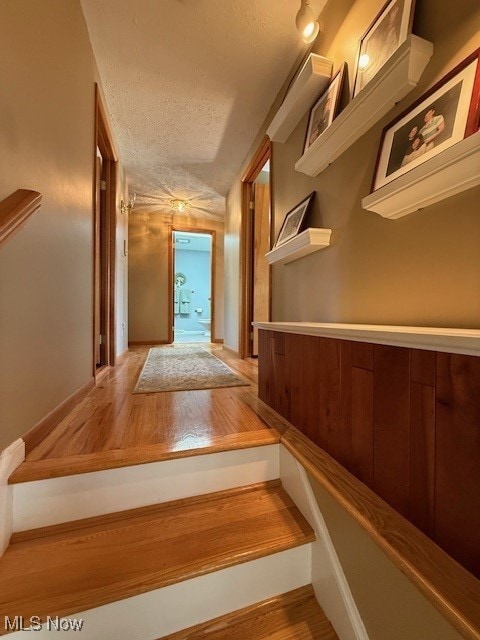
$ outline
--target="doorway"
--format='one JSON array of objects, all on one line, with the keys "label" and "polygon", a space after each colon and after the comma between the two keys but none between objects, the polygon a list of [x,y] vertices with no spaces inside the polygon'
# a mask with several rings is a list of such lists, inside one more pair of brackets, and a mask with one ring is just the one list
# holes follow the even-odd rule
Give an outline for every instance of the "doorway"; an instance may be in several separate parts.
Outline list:
[{"label": "doorway", "polygon": [[258,358],[258,329],[253,327],[253,322],[269,322],[271,315],[271,272],[266,256],[271,246],[272,209],[271,204],[271,142],[266,139],[255,156],[242,181],[242,276],[242,300],[240,316],[240,356]]},{"label": "doorway", "polygon": [[172,229],[172,276],[171,280],[172,336],[171,342],[175,344],[196,343],[208,343],[213,342],[214,312],[214,231],[177,229]]},{"label": "doorway", "polygon": [[97,85],[95,85],[95,153],[94,176],[94,194],[93,257],[94,262],[93,341],[93,373],[95,377],[103,369],[115,363],[115,237],[116,213],[116,174],[117,162],[112,139],[107,122],[106,114],[101,101]]}]

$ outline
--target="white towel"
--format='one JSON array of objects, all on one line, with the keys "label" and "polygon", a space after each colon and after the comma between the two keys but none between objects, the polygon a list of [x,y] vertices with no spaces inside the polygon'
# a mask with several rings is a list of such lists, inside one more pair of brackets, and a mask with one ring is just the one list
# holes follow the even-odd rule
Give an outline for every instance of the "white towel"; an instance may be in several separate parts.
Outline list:
[{"label": "white towel", "polygon": [[180,313],[179,304],[179,292],[178,288],[175,288],[174,291],[174,314],[177,315]]},{"label": "white towel", "polygon": [[179,306],[180,314],[186,315],[190,313],[191,293],[189,289],[183,288],[180,291],[179,301],[180,300]]}]

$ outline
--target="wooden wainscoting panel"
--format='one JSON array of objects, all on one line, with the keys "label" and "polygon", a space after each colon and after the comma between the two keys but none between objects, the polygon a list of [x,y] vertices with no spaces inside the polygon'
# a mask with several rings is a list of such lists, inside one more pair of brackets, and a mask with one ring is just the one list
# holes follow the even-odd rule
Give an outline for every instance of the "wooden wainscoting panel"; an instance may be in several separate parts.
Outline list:
[{"label": "wooden wainscoting panel", "polygon": [[435,385],[436,359],[436,352],[416,349],[410,349],[411,367],[411,381],[432,387],[436,386]]},{"label": "wooden wainscoting panel", "polygon": [[290,409],[291,421],[306,435],[316,442],[316,436],[319,417],[318,384],[320,351],[318,339],[313,336],[293,336],[290,351],[292,358],[292,365],[290,369],[291,380],[290,384],[291,392],[291,405]]},{"label": "wooden wainscoting panel", "polygon": [[373,345],[368,343],[352,342],[352,366],[359,368],[368,370],[373,371],[374,365],[374,360]]},{"label": "wooden wainscoting panel", "polygon": [[373,487],[373,372],[362,368],[352,367],[352,401],[351,438],[351,470],[354,475],[371,488]]},{"label": "wooden wainscoting panel", "polygon": [[375,344],[374,352],[374,489],[378,494],[403,515],[408,517],[409,501],[410,422],[409,402],[410,398],[409,349]]},{"label": "wooden wainscoting panel", "polygon": [[480,392],[480,358],[442,353],[437,353],[436,439],[435,523],[435,538],[444,549],[476,575],[480,575],[480,404],[478,400]]},{"label": "wooden wainscoting panel", "polygon": [[415,382],[411,382],[410,422],[410,494],[409,517],[414,524],[428,535],[432,536],[434,532],[434,493],[435,471],[435,388]]},{"label": "wooden wainscoting panel", "polygon": [[274,338],[273,368],[274,380],[274,409],[288,421],[290,417],[290,374],[289,370],[290,350],[290,335],[286,334],[275,333]]}]

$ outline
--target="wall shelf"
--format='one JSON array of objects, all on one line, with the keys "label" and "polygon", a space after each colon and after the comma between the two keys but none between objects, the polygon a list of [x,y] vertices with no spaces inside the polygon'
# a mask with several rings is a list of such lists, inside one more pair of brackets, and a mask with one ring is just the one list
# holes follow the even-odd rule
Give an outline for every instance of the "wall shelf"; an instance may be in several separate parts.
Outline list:
[{"label": "wall shelf", "polygon": [[433,43],[411,34],[386,63],[382,69],[347,106],[324,132],[317,139],[297,162],[295,166],[296,170],[312,177],[317,176],[370,129],[402,99],[416,87],[433,53]]},{"label": "wall shelf", "polygon": [[309,228],[304,231],[292,239],[267,253],[266,257],[269,264],[287,264],[326,247],[330,245],[331,233],[330,229]]},{"label": "wall shelf", "polygon": [[389,219],[396,219],[404,216],[466,190],[480,185],[480,131],[449,148],[362,199],[362,207]]},{"label": "wall shelf", "polygon": [[267,134],[273,142],[285,142],[305,113],[312,107],[315,100],[327,87],[330,82],[333,68],[333,61],[324,57],[311,53],[298,74],[268,129]]}]

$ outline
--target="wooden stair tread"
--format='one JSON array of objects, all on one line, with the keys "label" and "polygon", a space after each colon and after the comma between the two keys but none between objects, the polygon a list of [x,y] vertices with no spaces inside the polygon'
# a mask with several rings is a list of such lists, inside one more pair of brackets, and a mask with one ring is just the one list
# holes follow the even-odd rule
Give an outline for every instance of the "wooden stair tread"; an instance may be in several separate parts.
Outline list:
[{"label": "wooden stair tread", "polygon": [[0,559],[0,617],[21,615],[26,618],[37,615],[44,619],[49,615],[63,616],[82,611],[310,542],[314,540],[314,532],[277,481],[123,512],[77,522],[74,529],[72,524],[48,527],[29,534],[19,534]]},{"label": "wooden stair tread", "polygon": [[315,598],[312,586],[309,585],[220,617],[210,621],[164,637],[160,640],[307,640],[338,640],[338,637]]}]

